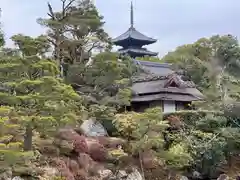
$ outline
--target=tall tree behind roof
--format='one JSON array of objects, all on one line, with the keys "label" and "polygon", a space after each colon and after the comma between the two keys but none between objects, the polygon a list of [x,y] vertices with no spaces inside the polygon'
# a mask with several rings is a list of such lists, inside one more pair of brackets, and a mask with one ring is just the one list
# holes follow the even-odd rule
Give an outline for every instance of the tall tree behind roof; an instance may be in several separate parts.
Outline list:
[{"label": "tall tree behind roof", "polygon": [[62,8],[60,11],[54,11],[50,3],[48,3],[48,7],[49,11],[48,14],[49,18],[47,19],[39,18],[38,22],[48,28],[48,32],[49,40],[52,44],[54,48],[54,56],[60,65],[64,61],[71,63],[80,62],[84,60],[84,56],[85,54],[89,55],[93,50],[103,49],[109,47],[109,40],[108,35],[103,29],[103,23],[104,25],[103,17],[99,13],[94,5],[91,0],[79,0],[81,1],[73,0],[61,0]]}]

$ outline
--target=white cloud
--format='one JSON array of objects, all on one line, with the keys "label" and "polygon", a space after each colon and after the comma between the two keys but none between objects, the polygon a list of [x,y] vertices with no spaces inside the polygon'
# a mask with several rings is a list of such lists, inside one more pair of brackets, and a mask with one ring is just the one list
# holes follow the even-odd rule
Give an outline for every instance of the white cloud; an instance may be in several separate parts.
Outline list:
[{"label": "white cloud", "polygon": [[[136,28],[147,35],[159,39],[156,44],[149,46],[149,49],[159,52],[161,56],[168,51],[179,45],[192,42],[203,36],[210,36],[217,33],[223,34],[226,33],[231,33],[237,36],[240,32],[240,26],[238,22],[238,18],[240,15],[238,8],[240,5],[240,0],[210,0],[183,0],[179,1],[173,0],[152,0],[148,1],[142,0],[133,0],[135,12],[134,11]],[[18,33],[22,33],[35,36],[45,32],[45,29],[36,23],[37,18],[46,16],[47,10],[47,2],[50,1],[54,8],[59,8],[58,0],[1,0],[2,15],[3,27],[7,37],[8,38],[14,34]],[[106,23],[105,27],[107,32],[114,37],[126,31],[129,26],[130,0],[95,0],[97,6],[101,14],[104,15]],[[9,40],[8,42],[9,46],[11,43]]]}]

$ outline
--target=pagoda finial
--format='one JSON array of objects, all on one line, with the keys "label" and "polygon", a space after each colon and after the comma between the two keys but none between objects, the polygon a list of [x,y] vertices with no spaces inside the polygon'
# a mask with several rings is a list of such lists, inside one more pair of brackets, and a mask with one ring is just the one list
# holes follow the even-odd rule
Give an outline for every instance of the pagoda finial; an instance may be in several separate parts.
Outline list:
[{"label": "pagoda finial", "polygon": [[131,0],[131,18],[130,16],[131,20],[130,18],[131,26],[132,29],[134,25],[134,17],[133,8],[133,4]]}]

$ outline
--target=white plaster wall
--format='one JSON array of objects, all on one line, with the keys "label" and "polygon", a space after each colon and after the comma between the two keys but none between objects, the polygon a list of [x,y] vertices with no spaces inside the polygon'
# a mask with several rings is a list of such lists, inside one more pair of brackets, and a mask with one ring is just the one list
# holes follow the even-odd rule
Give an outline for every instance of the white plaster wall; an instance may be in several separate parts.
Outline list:
[{"label": "white plaster wall", "polygon": [[163,101],[164,113],[166,113],[175,112],[176,110],[176,105],[175,101]]}]

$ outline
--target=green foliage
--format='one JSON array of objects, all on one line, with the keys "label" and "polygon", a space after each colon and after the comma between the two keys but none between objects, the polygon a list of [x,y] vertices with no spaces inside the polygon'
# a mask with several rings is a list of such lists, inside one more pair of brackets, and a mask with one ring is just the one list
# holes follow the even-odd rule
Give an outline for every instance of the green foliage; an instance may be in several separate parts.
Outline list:
[{"label": "green foliage", "polygon": [[146,57],[138,57],[135,59],[145,61],[156,62],[161,63],[162,62],[160,58],[156,57],[144,56]]},{"label": "green foliage", "polygon": [[47,19],[40,18],[38,21],[40,24],[48,28],[48,37],[50,41],[54,48],[54,58],[61,63],[64,61],[71,64],[78,62],[85,62],[85,60],[89,58],[93,50],[102,50],[111,48],[110,40],[107,33],[104,31],[103,27],[104,23],[103,18],[99,13],[92,1],[88,0],[64,0],[60,6],[63,8],[59,11],[54,11],[53,7],[48,2],[48,8],[49,10]]},{"label": "green foliage", "polygon": [[156,108],[154,109],[149,109],[147,110],[143,113],[135,113],[137,112],[125,113],[116,115],[116,120],[115,118],[114,123],[119,133],[128,140],[130,151],[134,154],[144,150],[153,148],[162,149],[164,144],[163,133],[168,126],[167,122],[162,120],[161,108]]},{"label": "green foliage", "polygon": [[[55,77],[59,74],[57,66],[53,61],[42,58],[49,46],[43,36],[34,39],[23,35],[17,35],[12,38],[18,47],[18,54],[12,56],[4,55],[0,57],[0,74],[1,86],[6,89],[5,91],[0,93],[1,98],[0,103],[6,105],[13,107],[21,124],[23,129],[26,128],[26,133],[24,142],[31,141],[32,131],[35,130],[46,136],[49,133],[53,133],[60,127],[68,123],[75,124],[79,118],[81,106],[81,97],[73,90],[71,86],[64,84],[62,80]],[[7,117],[3,117],[2,122],[3,120]],[[27,140],[26,137],[30,138]]]},{"label": "green foliage", "polygon": [[114,113],[121,108],[125,106],[129,106],[130,104],[131,91],[129,88],[131,85],[130,77],[136,72],[136,68],[131,61],[127,58],[120,61],[117,54],[108,52],[97,54],[97,56],[94,59],[94,61],[91,66],[84,66],[84,64],[77,64],[70,66],[68,75],[66,78],[67,81],[74,86],[78,93],[82,95],[88,108],[90,114],[100,120],[103,119],[107,119],[113,117]]},{"label": "green foliage", "polygon": [[230,35],[226,35],[222,36],[217,35],[209,38],[203,38],[199,40],[192,44],[184,45],[179,47],[174,51],[169,53],[164,57],[163,57],[162,61],[169,62],[174,64],[174,68],[184,70],[185,75],[190,77],[194,81],[198,88],[205,94],[206,98],[206,102],[201,104],[201,107],[207,109],[218,109],[224,104],[228,102],[238,100],[239,98],[240,86],[238,82],[240,65],[239,61],[240,55],[240,47],[236,37]]}]

